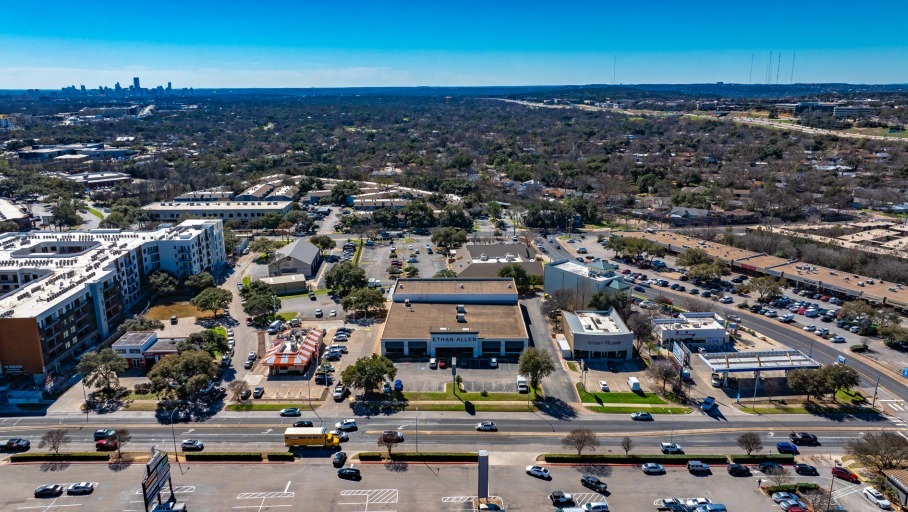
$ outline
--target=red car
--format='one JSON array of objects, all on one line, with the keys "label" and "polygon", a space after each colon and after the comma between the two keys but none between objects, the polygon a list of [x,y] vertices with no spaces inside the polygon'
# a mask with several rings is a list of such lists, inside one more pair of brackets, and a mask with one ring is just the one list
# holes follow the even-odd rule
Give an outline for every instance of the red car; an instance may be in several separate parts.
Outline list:
[{"label": "red car", "polygon": [[441,369],[445,369],[446,367],[446,361],[443,359],[439,359],[438,362],[438,367]]},{"label": "red car", "polygon": [[254,325],[254,321],[253,318],[249,317],[247,317],[246,320],[246,325],[248,326],[252,326]]},{"label": "red car", "polygon": [[858,476],[853,472],[845,468],[839,467],[832,467],[832,475],[835,477],[846,480],[853,483],[858,483],[860,480]]},{"label": "red car", "polygon": [[621,275],[622,274],[626,275],[631,273],[632,272],[628,269],[625,269],[621,271]]},{"label": "red car", "polygon": [[827,296],[823,295],[825,296],[821,296],[819,300],[823,302],[828,302],[830,298],[831,297]]},{"label": "red car", "polygon": [[113,439],[103,439],[96,442],[96,449],[99,451],[112,451],[117,449],[118,445],[117,441]]}]

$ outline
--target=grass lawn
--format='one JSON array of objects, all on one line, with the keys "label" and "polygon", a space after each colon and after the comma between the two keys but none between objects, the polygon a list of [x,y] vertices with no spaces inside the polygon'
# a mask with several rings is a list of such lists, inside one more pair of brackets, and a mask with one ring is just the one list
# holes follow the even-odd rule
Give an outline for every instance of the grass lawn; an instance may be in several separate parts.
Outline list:
[{"label": "grass lawn", "polygon": [[88,212],[98,218],[102,220],[104,219],[104,216],[102,212],[93,208],[88,208]]},{"label": "grass lawn", "polygon": [[283,313],[279,313],[275,316],[286,322],[288,322],[298,316],[298,312],[285,312]]},{"label": "grass lawn", "polygon": [[579,382],[577,388],[582,403],[590,403],[594,402],[628,404],[666,404],[667,402],[653,393],[615,392],[591,392],[585,391]]},{"label": "grass lawn", "polygon": [[407,405],[404,409],[408,411],[413,411],[418,407],[420,411],[468,411],[466,410],[481,412],[533,412],[539,409],[531,402],[529,406],[524,402],[517,402],[510,404],[486,404],[480,403],[474,404],[471,402],[463,403],[459,402],[453,403],[434,403],[414,405],[416,404]]},{"label": "grass lawn", "polygon": [[154,393],[144,394],[138,394],[130,392],[123,396],[122,400],[126,401],[139,400],[158,400],[158,395]]},{"label": "grass lawn", "polygon": [[840,397],[840,402],[836,403],[828,402],[818,403],[814,401],[810,402],[764,405],[766,404],[758,404],[755,408],[751,408],[746,402],[742,402],[738,408],[743,412],[753,414],[814,414],[818,415],[829,414],[879,414],[879,410],[870,408],[869,405],[860,406],[851,404],[850,400],[842,400]]},{"label": "grass lawn", "polygon": [[154,400],[144,400],[140,401],[134,401],[127,404],[123,406],[123,410],[136,411],[156,411],[158,408],[158,401]]},{"label": "grass lawn", "polygon": [[309,408],[308,404],[292,403],[243,403],[241,404],[230,404],[225,407],[225,410],[232,411],[279,411],[285,408],[297,408],[301,410],[310,410],[318,407]]},{"label": "grass lawn", "polygon": [[191,317],[202,318],[207,318],[213,315],[209,312],[202,312],[192,305],[187,301],[183,302],[177,302],[157,305],[151,308],[145,316],[148,318],[166,322],[170,320],[171,316],[175,315],[179,318]]},{"label": "grass lawn", "polygon": [[[301,297],[307,297],[309,292],[308,291],[303,293],[283,295],[278,295],[278,298],[283,299],[289,299]],[[320,295],[325,295],[329,294],[329,290],[325,289],[318,289],[313,291],[316,296]]]},{"label": "grass lawn", "polygon": [[242,279],[243,286],[249,286],[251,283],[251,277],[249,276],[244,276]]},{"label": "grass lawn", "polygon": [[445,384],[445,392],[402,392],[403,398],[408,401],[454,401],[458,402],[465,401],[479,402],[486,401],[527,401],[527,394],[513,393],[488,393],[487,396],[483,396],[479,393],[475,392],[459,392],[455,397],[451,383]]},{"label": "grass lawn", "polygon": [[839,390],[836,394],[836,398],[840,403],[846,404],[861,405],[866,404],[867,400],[859,391],[855,390]]},{"label": "grass lawn", "polygon": [[687,414],[691,412],[691,408],[679,407],[652,407],[643,409],[630,406],[591,406],[586,408],[590,411],[600,413],[625,414],[630,414],[641,410],[653,414]]},{"label": "grass lawn", "polygon": [[227,331],[225,327],[221,326],[217,326],[210,329],[222,335],[226,338],[227,334]]},{"label": "grass lawn", "polygon": [[576,363],[574,362],[569,361],[568,363],[567,361],[567,365],[570,370],[576,372],[578,371]]}]

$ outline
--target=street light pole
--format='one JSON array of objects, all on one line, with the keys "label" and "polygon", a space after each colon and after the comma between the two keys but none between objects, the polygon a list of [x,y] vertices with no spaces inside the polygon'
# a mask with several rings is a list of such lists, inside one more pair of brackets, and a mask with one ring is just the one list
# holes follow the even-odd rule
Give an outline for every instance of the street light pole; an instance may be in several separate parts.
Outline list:
[{"label": "street light pole", "polygon": [[419,409],[417,406],[416,411],[416,452],[419,453],[418,438],[418,417]]},{"label": "street light pole", "polygon": [[85,422],[87,423],[88,418],[89,414],[89,408],[87,400],[87,396],[84,383],[84,375],[81,381],[83,393],[84,403],[84,405],[86,416]]},{"label": "street light pole", "polygon": [[314,412],[319,419],[320,421],[320,425],[323,424],[323,420],[320,415],[318,415],[317,411],[312,407],[311,398],[311,378],[307,378],[308,403],[311,411]]},{"label": "street light pole", "polygon": [[171,412],[170,416],[170,420],[172,431],[172,435],[174,451],[174,456],[182,474],[183,472],[178,453],[176,445],[175,428],[174,429],[173,415],[177,410],[176,406]]},{"label": "street light pole", "polygon": [[673,432],[675,424],[674,423],[673,413],[669,410],[670,415],[672,422],[671,432],[670,437],[670,443],[674,444],[673,443]]}]

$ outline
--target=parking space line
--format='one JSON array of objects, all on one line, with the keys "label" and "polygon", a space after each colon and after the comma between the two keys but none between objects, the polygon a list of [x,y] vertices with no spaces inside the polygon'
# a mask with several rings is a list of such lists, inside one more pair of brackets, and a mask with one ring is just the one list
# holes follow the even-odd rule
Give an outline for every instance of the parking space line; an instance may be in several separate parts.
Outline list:
[{"label": "parking space line", "polygon": [[[176,486],[172,489],[175,494],[180,493],[191,493],[195,492],[196,488],[195,486]],[[143,490],[138,489],[135,493],[137,495],[141,495]],[[164,490],[169,492],[169,488]]]},{"label": "parking space line", "polygon": [[575,504],[575,506],[580,507],[590,502],[597,501],[603,501],[602,496],[597,493],[592,493],[584,492],[576,493],[570,492],[571,495]]}]

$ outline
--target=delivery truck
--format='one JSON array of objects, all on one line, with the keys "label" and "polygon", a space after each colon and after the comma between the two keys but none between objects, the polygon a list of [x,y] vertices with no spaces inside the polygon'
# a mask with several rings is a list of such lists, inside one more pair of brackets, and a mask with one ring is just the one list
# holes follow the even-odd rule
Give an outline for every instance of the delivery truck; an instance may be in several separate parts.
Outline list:
[{"label": "delivery truck", "polygon": [[284,435],[284,445],[291,448],[300,447],[320,447],[337,448],[341,445],[338,438],[329,432],[323,427],[292,427],[286,429]]}]

